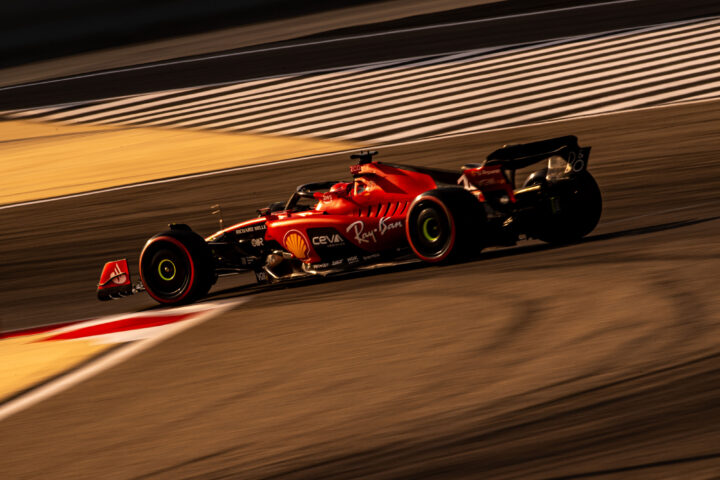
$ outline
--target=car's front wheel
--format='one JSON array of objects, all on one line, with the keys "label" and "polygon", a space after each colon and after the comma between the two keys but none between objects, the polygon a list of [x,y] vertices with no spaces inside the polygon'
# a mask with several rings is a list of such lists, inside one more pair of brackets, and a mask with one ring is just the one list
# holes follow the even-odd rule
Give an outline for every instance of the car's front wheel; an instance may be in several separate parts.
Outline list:
[{"label": "car's front wheel", "polygon": [[157,235],[148,240],[140,256],[140,273],[143,284],[148,294],[158,302],[169,305],[174,305],[190,303],[206,295],[212,285],[214,269],[212,255],[209,248],[203,239],[195,232],[172,230]]}]

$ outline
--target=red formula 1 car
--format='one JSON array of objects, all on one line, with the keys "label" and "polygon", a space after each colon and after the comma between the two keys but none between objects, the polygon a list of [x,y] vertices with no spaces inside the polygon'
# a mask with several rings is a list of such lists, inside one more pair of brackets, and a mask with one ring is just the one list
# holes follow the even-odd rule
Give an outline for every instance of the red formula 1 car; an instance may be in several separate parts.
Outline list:
[{"label": "red formula 1 car", "polygon": [[[142,283],[133,288],[125,259],[105,264],[97,292],[100,300],[144,290],[159,303],[172,305],[191,302],[204,297],[221,274],[254,271],[259,282],[275,282],[309,275],[324,275],[350,269],[365,268],[411,255],[427,263],[450,262],[475,254],[485,247],[514,245],[520,237],[535,238],[552,243],[572,243],[591,232],[599,221],[602,201],[599,188],[587,169],[590,147],[580,148],[574,135],[526,144],[506,146],[491,153],[483,163],[464,165],[459,172],[377,162],[372,157],[378,152],[364,152],[350,156],[358,163],[351,166],[352,181],[329,181],[300,185],[286,203],[274,203],[257,211],[260,216],[220,230],[204,239],[184,224],[172,224],[169,230],[149,239],[141,252],[139,266]],[[515,171],[541,162],[546,165],[528,176],[520,189],[515,187]]]}]

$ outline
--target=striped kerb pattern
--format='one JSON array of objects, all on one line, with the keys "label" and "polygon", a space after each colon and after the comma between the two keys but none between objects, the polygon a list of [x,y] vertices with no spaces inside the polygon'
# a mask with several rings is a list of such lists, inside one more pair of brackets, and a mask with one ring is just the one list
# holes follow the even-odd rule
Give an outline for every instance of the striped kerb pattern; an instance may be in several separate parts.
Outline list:
[{"label": "striped kerb pattern", "polygon": [[720,96],[720,18],[710,18],[510,47],[476,50],[348,67],[320,74],[302,74],[160,92],[85,103],[11,112],[5,116],[75,124],[150,126],[177,129],[197,129],[379,143],[498,128]]}]

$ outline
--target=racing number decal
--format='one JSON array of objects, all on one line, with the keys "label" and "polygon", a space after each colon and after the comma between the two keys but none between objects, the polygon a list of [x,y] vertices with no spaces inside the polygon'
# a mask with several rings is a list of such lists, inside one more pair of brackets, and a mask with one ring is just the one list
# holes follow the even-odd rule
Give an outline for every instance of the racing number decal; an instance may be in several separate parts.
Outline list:
[{"label": "racing number decal", "polygon": [[578,173],[585,170],[590,149],[589,147],[587,147],[578,149],[577,157],[573,152],[569,152],[568,158],[568,162],[571,166],[573,172]]}]

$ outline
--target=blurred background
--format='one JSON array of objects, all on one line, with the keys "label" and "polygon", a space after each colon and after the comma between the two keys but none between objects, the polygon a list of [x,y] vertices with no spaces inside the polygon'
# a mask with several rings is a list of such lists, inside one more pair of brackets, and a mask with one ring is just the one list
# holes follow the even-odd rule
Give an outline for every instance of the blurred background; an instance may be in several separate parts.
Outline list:
[{"label": "blurred background", "polygon": [[0,34],[0,67],[14,66],[34,61],[83,52],[214,30],[291,17],[349,6],[372,3],[372,0],[345,0],[341,1],[317,0],[302,2],[283,0],[220,0],[209,2],[190,0],[164,1],[160,0],[111,2],[88,0],[31,0],[22,2],[4,2],[0,7],[0,17],[5,19],[6,26]]}]

